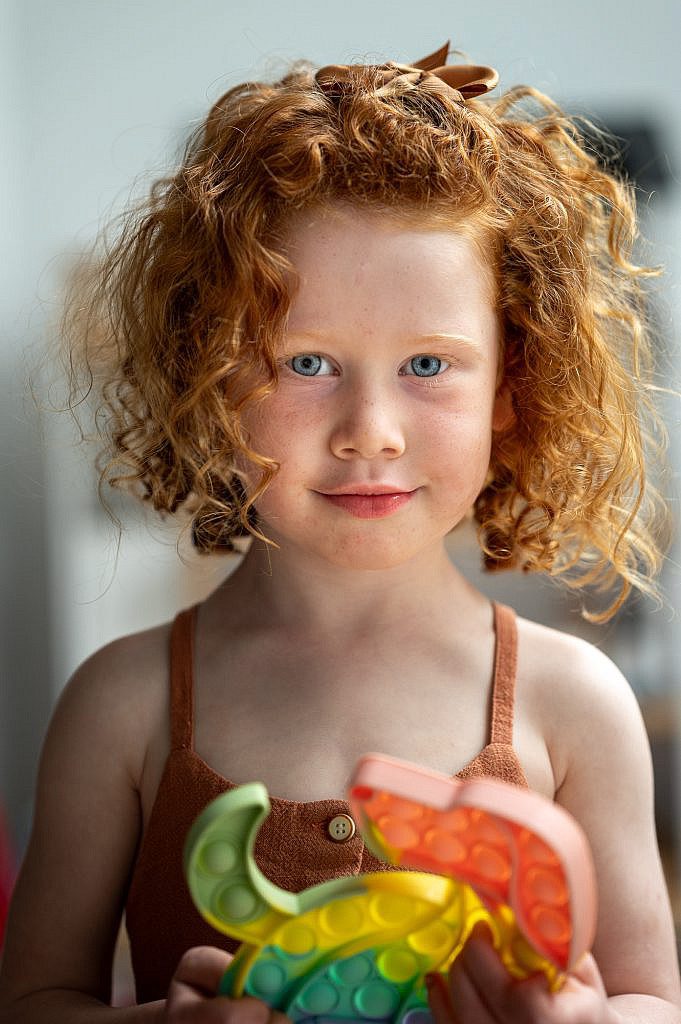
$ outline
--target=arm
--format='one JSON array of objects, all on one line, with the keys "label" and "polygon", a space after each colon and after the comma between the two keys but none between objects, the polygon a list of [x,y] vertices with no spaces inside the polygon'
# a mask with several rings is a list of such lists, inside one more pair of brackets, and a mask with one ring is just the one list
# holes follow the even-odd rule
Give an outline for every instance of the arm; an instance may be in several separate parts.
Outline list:
[{"label": "arm", "polygon": [[580,676],[571,680],[563,692],[560,716],[567,723],[562,744],[556,731],[552,742],[557,751],[555,766],[559,771],[556,799],[581,823],[592,846],[599,888],[599,925],[593,952],[609,997],[609,1004],[620,1020],[681,1022],[681,987],[673,921],[655,833],[652,764],[647,736],[635,696],[617,668],[595,648],[579,643],[575,666]]},{"label": "arm", "polygon": [[485,929],[477,930],[451,969],[447,985],[433,977],[429,997],[436,1024],[462,1020],[470,1024],[621,1024],[681,1024],[681,988],[671,913],[655,835],[651,760],[646,734],[635,697],[616,667],[591,645],[542,629],[532,643],[537,674],[541,674],[537,690],[538,718],[552,764],[556,789],[555,797],[583,826],[593,851],[599,890],[599,923],[593,954],[584,957],[558,994],[551,995],[542,976],[519,982],[511,980],[493,949]]},{"label": "arm", "polygon": [[99,1021],[126,1024],[270,1024],[285,1019],[255,999],[212,998],[230,958],[224,951],[210,948],[189,951],[178,965],[167,1000],[126,1008],[110,1008],[112,956],[132,865],[141,831],[139,787],[153,717],[147,687],[159,686],[165,695],[167,672],[164,637],[155,646],[146,633],[112,643],[83,664],[66,687],[49,727],[39,770],[33,831],[12,902],[0,979],[0,1024],[95,1024]]},{"label": "arm", "polygon": [[113,1020],[146,1022],[159,1017],[158,1005],[114,1011],[109,1008],[112,956],[129,874],[140,833],[141,819],[137,787],[146,747],[144,715],[138,714],[145,701],[132,692],[139,685],[138,638],[127,638],[105,647],[82,665],[63,692],[48,730],[39,770],[33,830],[11,906],[0,983],[0,1021],[15,1024],[32,1021],[94,1021],[107,1014]]}]

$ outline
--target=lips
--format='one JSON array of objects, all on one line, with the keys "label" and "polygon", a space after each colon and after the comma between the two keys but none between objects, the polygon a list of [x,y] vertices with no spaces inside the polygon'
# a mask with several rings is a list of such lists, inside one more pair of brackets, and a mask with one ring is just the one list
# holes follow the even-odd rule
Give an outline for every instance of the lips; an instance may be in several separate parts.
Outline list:
[{"label": "lips", "polygon": [[384,485],[357,485],[340,492],[329,493],[318,492],[322,499],[357,518],[366,519],[372,519],[383,518],[395,513],[411,500],[416,491],[406,491]]}]

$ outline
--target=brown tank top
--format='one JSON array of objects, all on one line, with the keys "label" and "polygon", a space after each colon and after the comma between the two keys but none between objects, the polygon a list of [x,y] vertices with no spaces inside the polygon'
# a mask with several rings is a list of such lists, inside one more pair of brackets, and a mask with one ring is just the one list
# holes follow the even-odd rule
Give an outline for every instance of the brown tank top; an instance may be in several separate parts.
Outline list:
[{"label": "brown tank top", "polygon": [[[236,785],[212,770],[193,750],[193,648],[196,605],[178,614],[171,629],[170,706],[171,748],[132,873],[126,908],[126,924],[139,1003],[165,998],[172,975],[182,954],[193,945],[217,945],[234,953],[239,944],[214,931],[194,909],[185,884],[182,861],[184,840],[195,818],[211,800]],[[329,839],[327,824],[338,814],[350,812],[347,800],[332,799],[298,802],[270,796],[271,812],[261,827],[255,844],[255,859],[262,872],[278,886],[296,892],[332,878],[393,869],[370,854],[359,834],[341,843]],[[462,778],[488,776],[526,787],[527,781],[512,744],[514,699],[517,659],[517,631],[514,611],[502,605],[494,604],[495,659],[492,695],[490,743],[455,777]]]}]

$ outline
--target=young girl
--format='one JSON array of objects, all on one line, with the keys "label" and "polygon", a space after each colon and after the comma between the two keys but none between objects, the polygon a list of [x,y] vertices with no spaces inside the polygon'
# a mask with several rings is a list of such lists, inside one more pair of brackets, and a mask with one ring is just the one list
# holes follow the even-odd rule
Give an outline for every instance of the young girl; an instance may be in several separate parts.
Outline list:
[{"label": "young girl", "polygon": [[[86,364],[98,374],[112,455],[103,475],[133,488],[159,511],[187,511],[196,547],[205,552],[247,549],[235,571],[202,603],[164,626],[121,638],[80,666],[59,702],[43,752],[33,833],[12,906],[0,999],[2,1024],[115,1021],[258,1022],[283,1020],[257,1000],[214,997],[231,951],[192,909],[182,877],[181,850],[190,823],[211,798],[238,783],[261,779],[273,796],[273,810],[257,842],[258,863],[275,882],[296,891],[325,879],[381,869],[357,835],[336,843],[329,823],[349,808],[341,797],[357,756],[374,749],[463,777],[489,775],[532,788],[564,805],[583,826],[593,849],[600,895],[597,942],[561,991],[550,996],[542,979],[511,981],[484,934],[475,934],[430,1002],[436,1022],[679,1022],[681,997],[672,923],[654,831],[650,755],[634,695],[617,670],[597,649],[490,604],[454,567],[445,548],[446,535],[474,509],[487,566],[570,575],[571,585],[620,583],[605,619],[634,585],[648,591],[660,557],[653,534],[654,492],[643,480],[643,451],[652,408],[636,268],[629,259],[635,219],[629,190],[599,168],[574,127],[549,100],[528,87],[482,99],[497,77],[490,68],[446,66],[448,46],[413,66],[294,67],[281,82],[244,84],[222,96],[190,144],[179,172],[158,184],[106,257],[95,292],[73,301],[72,328],[85,308]],[[122,1010],[109,1008],[112,951],[125,908],[140,1005]]]}]

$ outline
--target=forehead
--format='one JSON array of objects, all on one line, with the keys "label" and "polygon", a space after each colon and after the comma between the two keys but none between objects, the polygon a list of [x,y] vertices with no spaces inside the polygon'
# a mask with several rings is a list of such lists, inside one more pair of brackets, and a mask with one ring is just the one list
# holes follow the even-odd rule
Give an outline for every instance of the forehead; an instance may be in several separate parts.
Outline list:
[{"label": "forehead", "polygon": [[469,225],[449,225],[440,217],[429,216],[427,210],[416,216],[410,211],[407,216],[337,203],[300,212],[289,220],[284,237],[286,254],[296,271],[291,280],[292,302],[288,320],[288,330],[316,328],[321,317],[330,325],[353,320],[397,326],[401,323],[420,330],[452,327],[487,330],[496,319],[496,281],[481,238]]}]

